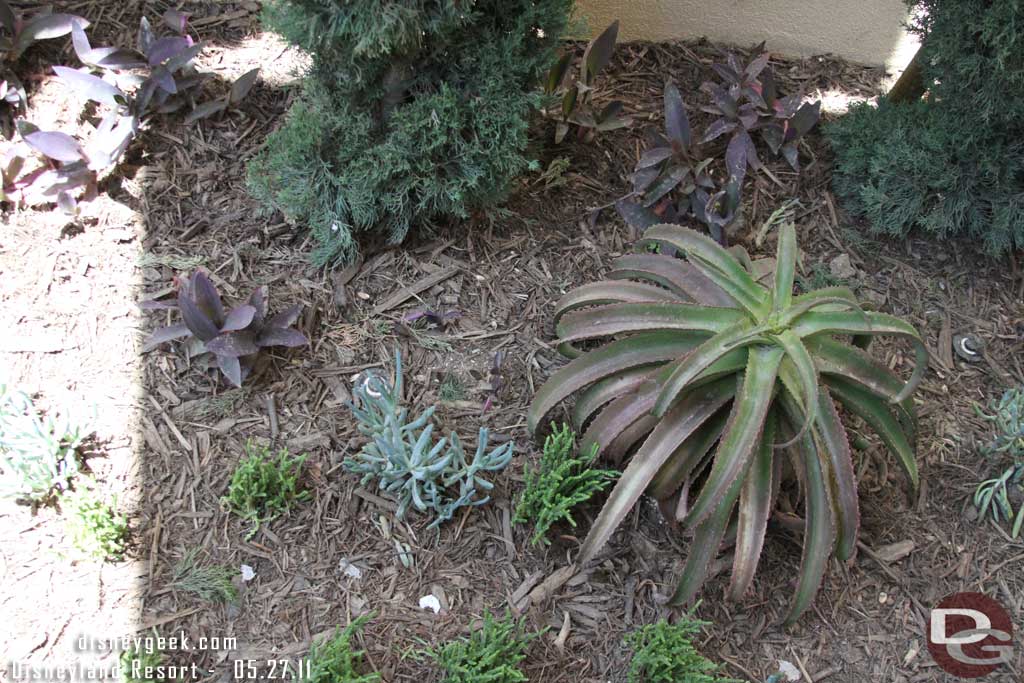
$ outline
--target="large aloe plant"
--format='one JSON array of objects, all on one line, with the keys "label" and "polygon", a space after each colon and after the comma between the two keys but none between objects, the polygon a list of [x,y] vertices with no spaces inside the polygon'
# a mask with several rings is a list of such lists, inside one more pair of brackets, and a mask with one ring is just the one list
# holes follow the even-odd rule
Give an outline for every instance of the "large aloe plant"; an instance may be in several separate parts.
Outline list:
[{"label": "large aloe plant", "polygon": [[[664,223],[647,229],[635,253],[618,258],[604,281],[585,285],[565,295],[554,313],[562,352],[573,360],[554,374],[538,391],[528,414],[528,426],[535,431],[548,410],[580,390],[572,415],[578,428],[588,424],[580,447],[596,447],[605,459],[629,462],[581,548],[580,563],[592,560],[644,491],[656,499],[668,516],[693,532],[693,542],[673,603],[690,602],[706,578],[710,564],[724,544],[735,544],[730,597],[738,600],[750,586],[783,479],[794,475],[801,483],[804,540],[802,566],[789,618],[794,621],[812,601],[831,555],[846,561],[854,553],[859,524],[858,495],[851,453],[835,401],[865,421],[892,451],[915,489],[919,479],[913,451],[913,411],[909,398],[927,368],[927,351],[914,327],[890,315],[861,309],[850,289],[834,287],[793,295],[797,245],[792,224],[780,230],[774,277],[758,278],[746,253],[733,254],[696,231]],[[891,335],[908,340],[916,349],[916,367],[906,383],[865,352],[873,335]],[[648,253],[657,244],[663,254]]]}]

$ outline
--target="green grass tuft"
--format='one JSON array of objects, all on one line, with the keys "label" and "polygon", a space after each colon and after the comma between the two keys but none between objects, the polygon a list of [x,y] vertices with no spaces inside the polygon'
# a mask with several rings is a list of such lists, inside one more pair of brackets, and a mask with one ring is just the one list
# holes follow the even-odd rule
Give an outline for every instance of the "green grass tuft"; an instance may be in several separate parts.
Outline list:
[{"label": "green grass tuft", "polygon": [[221,565],[212,565],[200,566],[196,560],[199,548],[187,551],[174,567],[170,587],[173,589],[194,594],[207,602],[232,603],[237,602],[239,595],[238,590],[233,581],[237,573],[233,568]]},{"label": "green grass tuft", "polygon": [[343,629],[337,628],[333,636],[313,645],[308,654],[309,670],[304,683],[377,683],[381,676],[377,673],[360,674],[358,670],[366,668],[363,662],[365,651],[352,649],[352,640],[361,632],[363,627],[372,615],[364,615],[352,621]]}]

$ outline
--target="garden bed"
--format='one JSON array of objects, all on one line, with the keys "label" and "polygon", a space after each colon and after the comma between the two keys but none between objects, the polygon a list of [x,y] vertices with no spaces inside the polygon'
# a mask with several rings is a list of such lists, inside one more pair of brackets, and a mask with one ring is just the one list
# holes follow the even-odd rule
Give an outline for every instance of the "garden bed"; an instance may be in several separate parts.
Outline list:
[{"label": "garden bed", "polygon": [[[535,153],[543,170],[564,157],[567,170],[523,177],[504,210],[423,231],[401,248],[370,252],[354,267],[320,271],[308,265],[308,233],[263,210],[245,191],[245,165],[282,118],[294,89],[267,74],[237,110],[190,127],[170,119],[144,132],[124,174],[74,227],[55,214],[27,211],[7,216],[0,266],[9,344],[38,337],[49,346],[2,349],[14,380],[32,386],[62,386],[95,399],[99,407],[96,473],[132,514],[133,545],[128,562],[114,568],[67,564],[43,550],[60,542],[59,517],[50,509],[4,508],[4,621],[22,624],[0,647],[16,659],[44,648],[56,658],[81,631],[112,638],[127,617],[161,631],[237,638],[237,649],[170,654],[169,661],[217,671],[206,680],[225,680],[235,659],[299,659],[314,636],[373,611],[362,640],[368,659],[387,681],[435,680],[436,672],[414,653],[462,633],[485,610],[522,609],[532,627],[551,629],[531,646],[523,669],[532,681],[624,681],[623,633],[671,612],[663,604],[681,570],[687,541],[667,528],[655,506],[640,505],[594,566],[578,572],[568,564],[598,508],[583,508],[579,529],[561,528],[550,548],[530,547],[528,530],[510,523],[524,464],[539,454],[523,419],[534,390],[559,366],[549,319],[554,302],[571,287],[595,279],[636,237],[608,204],[626,193],[646,122],[660,122],[663,80],[673,78],[690,106],[719,48],[705,43],[622,45],[608,71],[602,92],[623,100],[638,124],[582,144],[551,145],[551,125],[538,120]],[[773,527],[752,592],[739,604],[724,601],[727,571],[708,582],[696,615],[713,623],[699,648],[733,676],[761,682],[785,658],[815,681],[945,681],[925,648],[926,611],[948,593],[977,589],[996,597],[1019,619],[1024,607],[1023,544],[972,518],[969,495],[996,468],[975,447],[991,435],[974,408],[1024,380],[1024,320],[1019,275],[958,243],[871,240],[846,219],[830,193],[830,153],[818,130],[808,135],[801,176],[779,163],[752,177],[736,239],[755,256],[774,255],[775,231],[761,231],[772,212],[791,197],[806,278],[842,275],[867,300],[917,326],[932,352],[932,366],[918,394],[922,492],[915,501],[875,440],[864,436],[856,452],[862,505],[861,551],[850,566],[831,566],[812,610],[790,629],[781,627],[800,560],[798,538]],[[439,426],[468,438],[487,425],[496,441],[515,440],[515,463],[498,477],[493,501],[430,531],[416,515],[395,524],[387,504],[340,467],[363,443],[347,407],[353,375],[373,366],[392,370],[395,348],[402,350],[407,402],[420,410],[436,403]],[[272,310],[302,302],[298,326],[311,340],[310,348],[275,352],[241,390],[193,367],[170,345],[140,356],[141,342],[163,317],[138,314],[132,303],[167,290],[174,276],[199,265],[211,273],[227,300],[240,301],[258,284],[269,285]],[[246,526],[219,502],[247,441],[309,454],[304,477],[313,497],[245,541]],[[227,80],[256,65],[298,62],[278,41],[260,41],[254,3],[194,3],[196,30],[211,44],[202,61]],[[835,102],[876,95],[881,72],[824,58],[773,61],[780,82]],[[167,587],[174,564],[195,548],[206,562],[254,569],[237,605],[211,605]],[[97,2],[66,4],[114,36],[132,35],[137,8]],[[967,363],[952,353],[952,334],[973,333],[987,343],[983,362]],[[461,313],[442,330],[404,321],[417,308]],[[906,349],[885,345],[874,352],[899,371],[913,363]],[[418,607],[419,598],[432,592],[441,602],[439,615]],[[1018,680],[1024,665],[1020,651],[1005,680]],[[910,552],[885,559],[908,540]]]}]

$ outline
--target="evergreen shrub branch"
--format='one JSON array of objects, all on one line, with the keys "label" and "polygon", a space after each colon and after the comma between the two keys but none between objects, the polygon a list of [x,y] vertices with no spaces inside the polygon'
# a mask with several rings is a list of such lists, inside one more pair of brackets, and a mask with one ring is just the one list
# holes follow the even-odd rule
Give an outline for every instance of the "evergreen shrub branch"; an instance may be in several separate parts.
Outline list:
[{"label": "evergreen shrub branch", "polygon": [[309,492],[300,488],[299,479],[302,466],[307,456],[291,457],[286,449],[281,449],[275,457],[271,456],[269,448],[256,446],[250,441],[246,446],[246,456],[239,463],[232,476],[227,495],[221,500],[227,508],[253,525],[245,538],[252,539],[261,524],[275,519],[289,510],[292,504],[309,499]]},{"label": "evergreen shrub branch", "polygon": [[539,635],[538,633],[525,633],[525,618],[515,619],[507,610],[503,619],[499,620],[485,610],[482,626],[467,638],[451,641],[427,654],[434,659],[445,672],[443,683],[522,683],[528,680],[518,666],[525,657],[525,652],[531,641]]},{"label": "evergreen shrub branch", "polygon": [[709,622],[694,619],[691,612],[672,625],[663,619],[655,624],[645,625],[628,634],[625,639],[626,644],[634,651],[628,673],[628,683],[741,683],[733,679],[719,678],[715,674],[719,666],[696,651],[692,641]]}]

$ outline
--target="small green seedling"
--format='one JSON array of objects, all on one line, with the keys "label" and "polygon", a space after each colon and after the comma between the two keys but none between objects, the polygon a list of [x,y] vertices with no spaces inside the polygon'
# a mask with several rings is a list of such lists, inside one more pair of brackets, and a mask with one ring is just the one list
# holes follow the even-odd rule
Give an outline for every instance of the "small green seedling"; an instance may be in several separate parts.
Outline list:
[{"label": "small green seedling", "polygon": [[108,505],[100,496],[92,482],[82,481],[74,491],[65,494],[60,500],[65,519],[65,528],[73,548],[80,556],[99,561],[109,560],[116,561],[123,559],[128,528],[127,518],[116,510],[116,497],[113,501],[113,505]]},{"label": "small green seedling", "polygon": [[365,624],[373,615],[362,616],[350,622],[344,629],[337,627],[333,636],[313,644],[308,653],[308,673],[304,683],[377,683],[380,679],[380,673],[358,673],[366,668],[363,660],[365,651],[352,649],[352,640],[360,634]]},{"label": "small green seedling", "polygon": [[552,422],[552,432],[545,440],[542,456],[538,469],[534,472],[527,464],[524,475],[525,487],[516,509],[513,521],[518,524],[532,523],[534,529],[531,544],[551,544],[546,534],[554,524],[564,520],[574,527],[576,523],[571,514],[572,509],[609,486],[618,475],[617,471],[592,468],[597,453],[595,447],[587,454],[574,455],[576,448],[575,432],[565,423],[560,430]]},{"label": "small green seedling", "polygon": [[158,634],[154,628],[153,636],[144,640],[150,641],[143,645],[134,645],[122,652],[119,661],[121,677],[124,683],[152,683],[165,680],[162,676],[156,678],[147,674],[158,669],[164,662],[164,652],[155,645]]},{"label": "small green seedling", "polygon": [[233,474],[228,491],[222,502],[228,509],[253,524],[245,539],[251,539],[263,523],[270,522],[289,510],[294,502],[307,500],[310,495],[308,491],[300,489],[299,476],[307,455],[292,458],[286,449],[281,449],[275,457],[271,456],[270,448],[257,446],[250,442],[246,446],[246,456],[240,461]]}]

